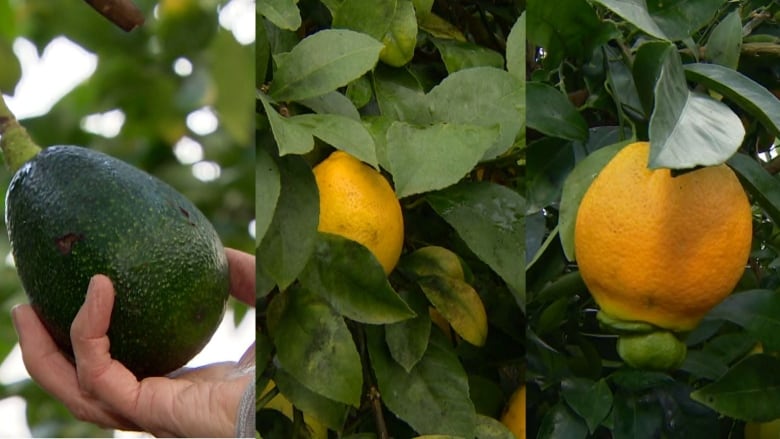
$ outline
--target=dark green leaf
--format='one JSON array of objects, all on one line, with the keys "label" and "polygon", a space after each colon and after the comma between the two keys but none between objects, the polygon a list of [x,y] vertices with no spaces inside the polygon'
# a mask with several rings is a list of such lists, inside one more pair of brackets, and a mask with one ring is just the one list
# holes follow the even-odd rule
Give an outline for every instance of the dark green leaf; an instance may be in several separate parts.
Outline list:
[{"label": "dark green leaf", "polygon": [[319,214],[319,201],[317,189],[312,172],[307,163],[300,156],[284,156],[277,163],[281,179],[281,188],[274,215],[257,251],[257,263],[279,286],[283,290],[292,283],[304,267],[315,247]]},{"label": "dark green leaf", "polygon": [[746,155],[740,153],[734,155],[728,162],[740,178],[740,180],[747,190],[757,201],[759,205],[763,208],[776,224],[780,224],[780,182],[765,170],[758,161]]},{"label": "dark green leaf", "polygon": [[534,44],[545,48],[546,54],[545,62],[554,68],[567,56],[582,58],[584,54],[589,54],[597,47],[607,42],[616,33],[614,24],[599,19],[590,4],[584,0],[561,0],[552,2],[544,0],[529,0],[527,4],[527,33],[528,41]]},{"label": "dark green leaf", "polygon": [[731,100],[760,121],[772,133],[776,136],[780,136],[780,101],[767,89],[748,77],[732,69],[712,64],[699,64],[686,64],[685,69],[686,76],[690,79],[701,83]]},{"label": "dark green leaf", "polygon": [[504,64],[504,60],[501,54],[490,49],[471,43],[454,40],[438,39],[434,38],[433,42],[438,50],[447,69],[450,74],[467,68],[487,66],[488,67],[503,68]]},{"label": "dark green leaf", "polygon": [[706,47],[706,55],[709,60],[716,64],[735,70],[738,66],[742,41],[742,25],[740,17],[739,10],[734,10],[725,17],[713,30],[708,40]]},{"label": "dark green leaf", "polygon": [[474,437],[476,425],[476,413],[469,396],[467,376],[460,362],[455,354],[440,337],[432,337],[425,354],[410,372],[406,372],[403,367],[394,362],[385,344],[381,328],[367,326],[368,344],[371,362],[384,403],[394,414],[414,428],[419,434],[447,434],[469,438]]},{"label": "dark green leaf", "polygon": [[650,41],[640,45],[638,49],[633,63],[632,70],[638,94],[644,110],[644,114],[651,114],[654,106],[654,90],[662,69],[668,51],[676,50],[675,46],[668,42],[664,41]]},{"label": "dark green leaf", "polygon": [[537,438],[562,438],[573,439],[586,438],[588,434],[588,428],[584,421],[578,416],[566,405],[562,402],[559,402],[549,409],[544,417],[541,421]]},{"label": "dark green leaf", "polygon": [[746,421],[765,422],[780,417],[780,378],[776,372],[780,366],[780,359],[768,354],[756,354],[747,357],[732,368],[718,380],[695,391],[691,395],[692,399],[714,409],[723,415]]},{"label": "dark green leaf", "polygon": [[441,189],[456,183],[477,164],[480,159],[496,140],[500,131],[498,126],[486,127],[475,125],[441,123],[420,127],[401,122],[394,122],[387,131],[387,152],[396,192],[400,198],[415,194]]},{"label": "dark green leaf", "polygon": [[536,82],[527,82],[526,87],[526,100],[527,106],[535,110],[528,112],[526,122],[528,127],[550,136],[573,140],[586,140],[588,135],[588,128],[584,119],[565,95],[548,84]]},{"label": "dark green leaf", "polygon": [[696,31],[709,22],[727,0],[678,0],[673,2],[657,1],[648,1],[647,6],[648,10],[657,25],[670,40],[675,41],[683,40],[693,35]]},{"label": "dark green leaf", "polygon": [[608,415],[612,407],[613,395],[608,385],[604,380],[594,381],[581,378],[572,378],[564,380],[561,384],[561,394],[569,406],[580,416],[584,419],[591,433],[595,432],[595,430]]},{"label": "dark green leaf", "polygon": [[752,290],[730,295],[707,314],[706,319],[721,319],[733,322],[745,328],[755,337],[763,342],[768,349],[775,350],[780,349],[780,296],[775,291],[765,290]]},{"label": "dark green leaf", "polygon": [[525,201],[519,194],[504,186],[487,183],[464,182],[446,190],[428,194],[426,198],[435,211],[451,225],[474,253],[497,273],[509,286],[518,291],[525,291],[525,276],[523,268],[524,254],[524,224],[522,218],[525,211]]},{"label": "dark green leaf", "polygon": [[362,377],[361,362],[350,333],[342,317],[334,311],[323,298],[303,288],[296,287],[276,296],[269,307],[269,320],[268,325],[276,350],[278,361],[289,374],[312,391],[326,398],[358,407],[362,388]]},{"label": "dark green leaf", "polygon": [[[457,124],[469,124],[478,125],[486,128],[498,125],[500,129],[498,136],[490,147],[483,155],[482,160],[491,159],[505,152],[513,145],[523,126],[522,116],[524,109],[524,83],[515,76],[501,69],[490,67],[476,67],[462,70],[450,75],[430,91],[427,96],[433,121]],[[415,125],[422,122],[414,121]]]},{"label": "dark green leaf", "polygon": [[663,412],[660,406],[652,399],[649,400],[633,394],[616,394],[614,400],[614,405],[612,415],[614,421],[613,434],[613,439],[653,439],[658,437],[663,424]]},{"label": "dark green leaf", "polygon": [[328,301],[337,312],[353,320],[371,324],[392,323],[414,317],[414,313],[390,285],[380,264],[369,250],[361,244],[337,235],[319,233],[312,256],[300,274],[300,280],[302,284]]},{"label": "dark green leaf", "polygon": [[650,14],[647,8],[647,4],[645,0],[593,0],[597,3],[609,9],[644,32],[652,36],[663,39],[668,38],[658,26],[653,18]]},{"label": "dark green leaf", "polygon": [[367,35],[344,29],[326,29],[307,37],[298,44],[279,62],[275,77],[269,91],[270,96],[277,101],[286,101],[303,99],[318,96],[334,90],[363,75],[376,64],[382,44]]},{"label": "dark green leaf", "polygon": [[427,349],[431,326],[428,308],[429,306],[423,294],[416,290],[402,289],[398,293],[416,314],[414,318],[386,325],[386,342],[393,359],[408,372],[413,368],[422,357]]},{"label": "dark green leaf", "polygon": [[724,162],[735,153],[741,144],[745,133],[742,123],[738,116],[726,105],[707,96],[692,92],[688,90],[679,54],[674,50],[668,50],[664,59],[661,73],[654,90],[655,107],[650,119],[649,134],[651,145],[649,167],[680,169],[716,165]]}]

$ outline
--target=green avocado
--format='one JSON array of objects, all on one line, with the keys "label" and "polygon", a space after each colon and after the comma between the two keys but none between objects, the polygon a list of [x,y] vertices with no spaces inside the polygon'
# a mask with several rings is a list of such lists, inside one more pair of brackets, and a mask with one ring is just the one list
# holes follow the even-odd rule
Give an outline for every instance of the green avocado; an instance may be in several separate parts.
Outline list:
[{"label": "green avocado", "polygon": [[229,293],[228,265],[223,246],[216,232],[205,216],[186,198],[164,182],[122,161],[96,151],[76,146],[53,146],[43,150],[16,171],[6,194],[5,218],[17,271],[31,304],[60,348],[73,358],[69,333],[71,324],[84,300],[90,279],[95,273],[110,276],[117,292],[108,333],[112,357],[120,361],[139,378],[164,375],[182,366],[201,350],[212,336],[223,316]]}]

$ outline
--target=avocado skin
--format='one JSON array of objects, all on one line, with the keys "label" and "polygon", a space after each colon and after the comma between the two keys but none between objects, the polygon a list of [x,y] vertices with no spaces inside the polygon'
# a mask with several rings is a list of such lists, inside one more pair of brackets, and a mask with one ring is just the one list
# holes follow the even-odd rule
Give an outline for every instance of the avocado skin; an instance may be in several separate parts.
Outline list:
[{"label": "avocado skin", "polygon": [[214,333],[224,313],[229,292],[228,264],[220,239],[206,217],[186,198],[164,182],[122,161],[96,151],[76,146],[54,146],[45,149],[19,169],[12,179],[7,192],[5,218],[17,270],[30,303],[60,348],[72,358],[70,326],[84,300],[90,279],[95,274],[105,274],[113,281],[116,294],[108,335],[112,357],[120,361],[139,378],[163,375],[181,367],[202,349]]}]

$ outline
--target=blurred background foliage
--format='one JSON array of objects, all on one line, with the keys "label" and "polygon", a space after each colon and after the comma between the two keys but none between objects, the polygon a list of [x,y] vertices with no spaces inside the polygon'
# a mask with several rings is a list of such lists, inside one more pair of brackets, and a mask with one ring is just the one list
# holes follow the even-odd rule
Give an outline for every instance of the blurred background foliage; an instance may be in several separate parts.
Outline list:
[{"label": "blurred background foliage", "polygon": [[[127,34],[100,15],[85,2],[73,0],[0,0],[0,91],[12,97],[21,75],[20,63],[11,48],[22,39],[30,41],[40,54],[53,40],[64,37],[97,57],[97,65],[93,74],[56,103],[46,114],[20,120],[39,145],[74,144],[102,151],[140,167],[169,183],[193,201],[214,224],[225,245],[249,252],[253,252],[254,186],[253,110],[254,106],[254,57],[252,41],[239,41],[237,35],[220,24],[220,12],[234,3],[255,4],[249,0],[135,0],[147,19],[145,24]],[[67,411],[30,381],[0,385],[0,399],[16,395],[26,398],[28,422],[34,437],[105,436],[108,432],[75,420]],[[0,361],[6,358],[17,342],[10,318],[10,308],[26,300],[9,256],[9,246],[4,222],[0,231]],[[124,116],[118,135],[101,135],[84,128],[88,118],[107,114]],[[193,123],[194,115],[200,115],[217,122],[215,129],[199,129]],[[0,170],[0,192],[5,193],[11,175],[3,166]],[[243,317],[244,309],[237,309],[237,318]],[[58,81],[57,72],[52,72],[51,81]]]}]

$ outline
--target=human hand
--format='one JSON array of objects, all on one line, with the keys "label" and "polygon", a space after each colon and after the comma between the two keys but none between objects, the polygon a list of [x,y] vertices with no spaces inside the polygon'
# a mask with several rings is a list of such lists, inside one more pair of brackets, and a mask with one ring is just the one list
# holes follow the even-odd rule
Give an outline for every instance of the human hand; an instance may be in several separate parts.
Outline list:
[{"label": "human hand", "polygon": [[[138,381],[134,375],[119,362],[110,357],[107,333],[114,301],[114,289],[109,277],[97,274],[90,281],[85,301],[70,328],[75,360],[75,366],[59,349],[30,305],[19,305],[12,310],[13,321],[18,334],[24,363],[32,378],[43,388],[66,405],[76,418],[107,428],[146,431],[157,436],[223,436],[234,436],[239,402],[248,385],[253,385],[254,345],[249,349],[240,362],[224,362],[193,369],[182,369],[164,377],[151,377]],[[230,268],[231,294],[238,299],[253,305],[255,280],[254,256],[231,249],[226,249]]]}]

